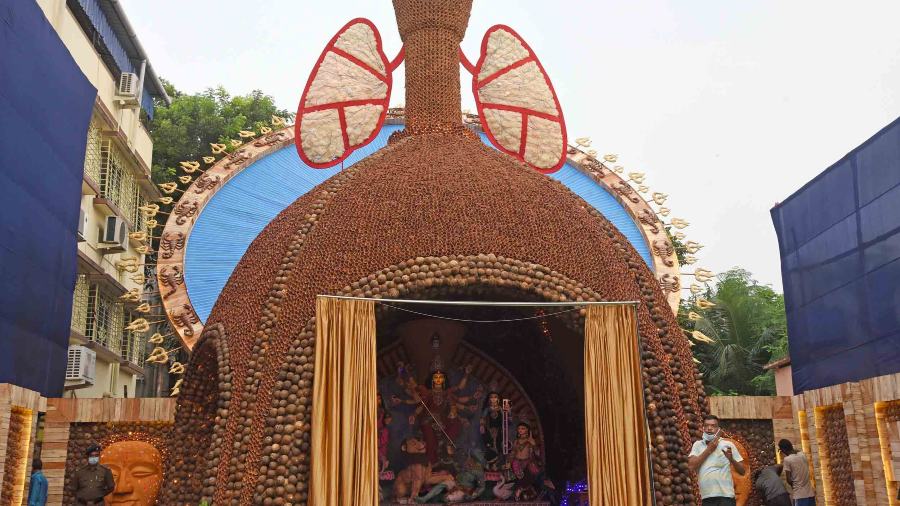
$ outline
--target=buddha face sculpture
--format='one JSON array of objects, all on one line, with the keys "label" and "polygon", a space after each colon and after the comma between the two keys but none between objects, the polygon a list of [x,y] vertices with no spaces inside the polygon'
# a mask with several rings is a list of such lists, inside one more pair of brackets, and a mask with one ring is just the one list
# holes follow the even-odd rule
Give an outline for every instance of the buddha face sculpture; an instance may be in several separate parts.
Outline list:
[{"label": "buddha face sculpture", "polygon": [[105,498],[108,505],[149,506],[155,504],[162,480],[162,460],[160,452],[151,444],[141,441],[121,441],[112,444],[105,448],[101,454],[100,463],[110,469],[113,475],[116,485],[114,491]]}]

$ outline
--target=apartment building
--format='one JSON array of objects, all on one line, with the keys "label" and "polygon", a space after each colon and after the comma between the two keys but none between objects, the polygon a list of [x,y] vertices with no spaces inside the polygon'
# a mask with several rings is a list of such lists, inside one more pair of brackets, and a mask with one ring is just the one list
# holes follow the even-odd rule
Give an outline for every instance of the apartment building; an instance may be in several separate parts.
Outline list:
[{"label": "apartment building", "polygon": [[[136,232],[151,232],[139,208],[156,200],[160,196],[150,177],[152,142],[145,123],[154,116],[154,100],[169,103],[169,98],[117,0],[36,0],[47,19],[68,49],[80,69],[98,91],[87,133],[78,228],[78,267],[73,299],[70,337],[70,361],[66,377],[66,396],[89,397],[135,397],[138,379],[142,377],[147,334],[127,331],[126,327],[133,319],[143,316],[136,311],[137,303],[120,300],[122,295],[134,290],[143,291],[145,277],[143,246],[150,243],[134,237]],[[80,374],[71,367],[73,359],[96,361],[90,375]],[[82,346],[92,353],[71,346]]]}]

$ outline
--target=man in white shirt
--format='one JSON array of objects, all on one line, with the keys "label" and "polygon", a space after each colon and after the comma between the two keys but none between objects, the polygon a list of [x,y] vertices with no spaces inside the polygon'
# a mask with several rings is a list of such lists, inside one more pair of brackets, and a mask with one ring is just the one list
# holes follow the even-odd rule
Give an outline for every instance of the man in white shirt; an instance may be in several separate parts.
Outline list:
[{"label": "man in white shirt", "polygon": [[732,466],[738,474],[742,476],[746,473],[743,463],[743,459],[736,447],[729,441],[720,441],[719,419],[714,415],[708,415],[704,418],[703,431],[703,439],[694,443],[689,456],[688,464],[692,472],[696,473],[702,500],[702,506],[736,506],[735,495],[731,471]]}]

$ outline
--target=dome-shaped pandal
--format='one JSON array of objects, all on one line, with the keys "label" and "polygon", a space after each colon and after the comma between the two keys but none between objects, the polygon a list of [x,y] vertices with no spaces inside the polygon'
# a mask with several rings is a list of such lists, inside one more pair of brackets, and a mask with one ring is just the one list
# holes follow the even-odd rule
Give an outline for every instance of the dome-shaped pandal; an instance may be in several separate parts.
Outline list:
[{"label": "dome-shaped pandal", "polygon": [[[464,134],[461,126],[433,120],[433,100],[447,100],[434,82],[459,85],[456,54],[443,54],[457,47],[469,15],[466,2],[431,2],[446,10],[465,9],[465,16],[446,16],[443,22],[464,19],[456,32],[428,20],[429,10],[415,11],[416,23],[403,22],[411,6],[422,8],[421,0],[397,0],[398,21],[407,51],[407,136],[331,178],[296,201],[263,230],[243,257],[221,294],[198,342],[177,404],[176,431],[163,497],[164,504],[197,504],[203,497],[217,504],[305,504],[310,459],[309,444],[315,337],[315,297],[324,294],[413,298],[444,289],[464,290],[484,286],[517,290],[530,297],[553,301],[580,300],[640,301],[638,319],[649,422],[655,450],[653,467],[657,498],[661,504],[693,504],[694,492],[685,457],[691,435],[698,431],[701,396],[688,345],[651,270],[614,226],[567,188]],[[428,57],[431,75],[423,76],[414,59]],[[459,95],[449,94],[458,112]],[[424,37],[427,54],[418,50]],[[433,75],[438,66],[445,74]]]}]

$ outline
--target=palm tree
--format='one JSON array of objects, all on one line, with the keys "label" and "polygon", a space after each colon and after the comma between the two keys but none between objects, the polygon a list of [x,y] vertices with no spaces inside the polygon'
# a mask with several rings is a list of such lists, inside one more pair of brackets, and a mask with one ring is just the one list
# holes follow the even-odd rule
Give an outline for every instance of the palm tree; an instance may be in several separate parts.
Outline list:
[{"label": "palm tree", "polygon": [[753,280],[750,273],[741,269],[733,269],[719,276],[717,286],[708,290],[705,298],[716,305],[707,309],[699,309],[696,300],[687,301],[695,315],[689,326],[710,338],[712,342],[697,344],[694,348],[695,355],[700,362],[699,368],[704,375],[706,386],[715,393],[754,395],[774,395],[774,381],[771,374],[763,370],[764,365],[785,352],[786,344],[786,329],[783,296]]}]

